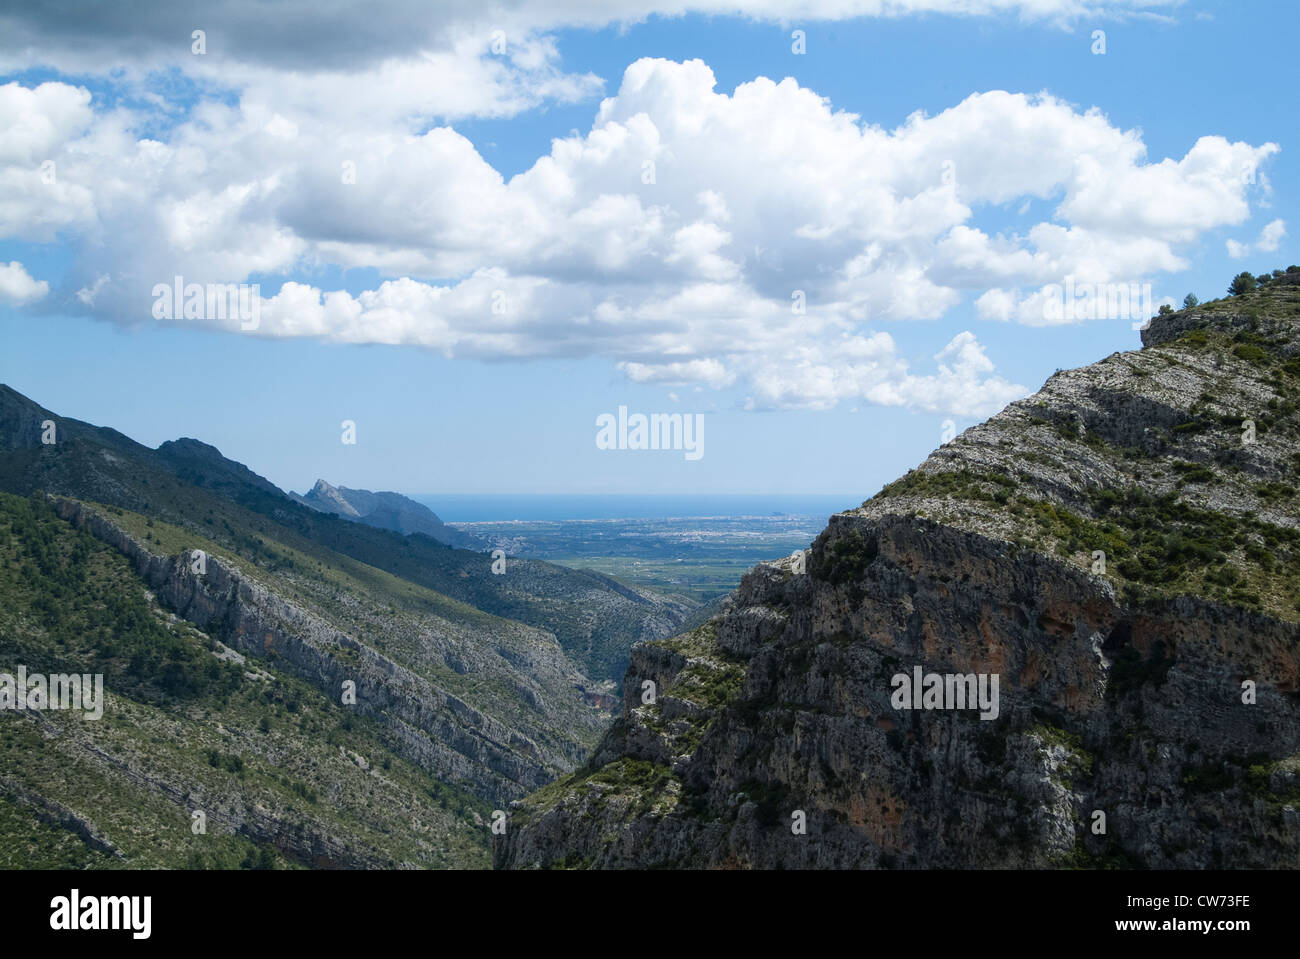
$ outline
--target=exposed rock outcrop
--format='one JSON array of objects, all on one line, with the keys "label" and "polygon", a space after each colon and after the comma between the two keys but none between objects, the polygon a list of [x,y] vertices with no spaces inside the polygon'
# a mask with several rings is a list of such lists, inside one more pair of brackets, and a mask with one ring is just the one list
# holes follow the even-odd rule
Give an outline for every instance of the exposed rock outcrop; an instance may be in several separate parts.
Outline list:
[{"label": "exposed rock outcrop", "polygon": [[430,508],[396,492],[376,492],[334,486],[319,478],[313,488],[303,495],[291,492],[290,497],[308,507],[379,528],[391,530],[405,535],[420,533],[446,544],[462,548],[483,550],[487,545],[485,541],[448,526]]},{"label": "exposed rock outcrop", "polygon": [[[1281,284],[1262,293],[1158,319],[1144,333],[1145,349],[1052,377],[1041,391],[962,435],[860,508],[834,516],[807,556],[806,573],[787,560],[753,569],[718,617],[685,635],[634,647],[621,718],[582,770],[517,803],[494,853],[497,867],[1100,867],[1300,867],[1300,454],[1299,289]],[[969,708],[900,708],[897,678],[915,670],[999,678],[996,719]]]},{"label": "exposed rock outcrop", "polygon": [[[385,725],[394,738],[397,752],[441,779],[460,784],[497,802],[516,797],[552,779],[556,770],[573,769],[578,740],[570,741],[566,750],[499,721],[256,582],[217,556],[205,556],[201,575],[193,570],[193,555],[167,556],[155,554],[99,512],[72,499],[56,502],[59,516],[120,551],[154,592],[158,603],[239,651],[263,660],[272,659],[279,667],[307,681],[339,702],[346,681],[355,683],[357,711]],[[582,676],[568,666],[556,646],[551,664],[554,689],[546,693],[578,699],[573,680]],[[540,705],[542,693],[526,681],[519,689]]]}]

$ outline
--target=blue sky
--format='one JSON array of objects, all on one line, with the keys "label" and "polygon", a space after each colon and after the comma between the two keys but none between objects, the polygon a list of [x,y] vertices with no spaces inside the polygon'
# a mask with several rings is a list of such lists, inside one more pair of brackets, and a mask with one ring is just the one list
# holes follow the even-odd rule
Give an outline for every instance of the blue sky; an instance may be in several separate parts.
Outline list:
[{"label": "blue sky", "polygon": [[[0,379],[56,412],[115,427],[150,446],[181,435],[200,437],[284,487],[303,491],[319,476],[341,485],[417,493],[842,493],[847,507],[915,464],[938,444],[945,419],[964,429],[1052,374],[1139,345],[1129,317],[1044,325],[1035,292],[1069,274],[1099,282],[1150,283],[1156,297],[1221,296],[1231,275],[1300,262],[1288,230],[1297,178],[1295,124],[1285,102],[1295,84],[1293,16],[1287,3],[1121,3],[1060,1],[1060,16],[1034,20],[1012,0],[1002,12],[806,20],[695,15],[591,26],[537,7],[492,21],[450,19],[412,49],[375,50],[313,72],[239,45],[239,24],[214,14],[204,58],[126,17],[96,50],[35,17],[0,33],[0,157],[0,324]],[[226,322],[154,319],[146,291],[178,272],[199,283],[260,283],[263,327],[251,335]],[[622,405],[633,411],[703,414],[706,455],[595,448],[595,417]],[[472,304],[499,287],[519,313],[485,323]],[[552,179],[528,173],[558,138],[573,138]],[[358,157],[358,187],[336,188],[337,157]],[[808,314],[791,318],[788,289],[807,288]],[[35,178],[44,159],[58,164],[57,194]],[[504,57],[486,39],[497,21],[512,47]],[[957,171],[951,197],[938,184],[944,159]],[[656,183],[645,184],[639,157],[655,156]],[[339,442],[343,419],[357,423],[357,444]],[[806,31],[806,54],[791,53],[792,30]],[[1093,54],[1092,30],[1105,30],[1106,54]],[[919,110],[930,120],[900,131]]]}]

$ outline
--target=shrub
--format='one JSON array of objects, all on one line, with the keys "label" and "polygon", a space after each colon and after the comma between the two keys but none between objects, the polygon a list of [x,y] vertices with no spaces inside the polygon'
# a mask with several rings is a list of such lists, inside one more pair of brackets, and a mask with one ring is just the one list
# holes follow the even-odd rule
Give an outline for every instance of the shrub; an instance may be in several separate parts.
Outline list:
[{"label": "shrub", "polygon": [[1241,344],[1234,347],[1233,352],[1236,356],[1250,363],[1255,366],[1260,367],[1267,365],[1269,357],[1266,351],[1253,344]]},{"label": "shrub", "polygon": [[1255,276],[1247,271],[1243,271],[1234,277],[1228,289],[1230,295],[1237,296],[1253,290],[1258,286]]}]

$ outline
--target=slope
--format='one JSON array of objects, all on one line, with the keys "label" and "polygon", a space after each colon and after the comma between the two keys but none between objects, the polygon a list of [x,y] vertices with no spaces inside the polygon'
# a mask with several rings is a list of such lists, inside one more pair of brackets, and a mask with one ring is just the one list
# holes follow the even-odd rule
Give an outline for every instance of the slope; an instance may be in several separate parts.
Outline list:
[{"label": "slope", "polygon": [[[688,602],[620,584],[608,577],[533,560],[509,560],[505,575],[494,575],[489,555],[449,547],[419,532],[408,536],[346,520],[301,505],[244,466],[222,456],[214,447],[189,439],[165,443],[154,451],[112,430],[58,416],[0,384],[0,490],[25,496],[35,489],[116,506],[215,537],[223,546],[265,562],[256,541],[269,536],[319,560],[327,553],[347,556],[488,612],[551,632],[577,665],[595,681],[618,680],[626,666],[631,643],[671,634],[691,610]],[[54,443],[42,443],[45,422],[54,423]]]},{"label": "slope", "polygon": [[[716,619],[687,634],[634,648],[622,716],[583,769],[516,804],[493,856],[498,867],[1252,867],[1300,866],[1300,428],[1300,274],[1291,273],[1256,292],[1155,319],[1143,333],[1144,348],[1053,376],[1042,390],[960,436],[858,509],[837,515],[814,543],[803,574],[788,560],[755,568]],[[925,673],[1000,680],[996,718],[941,697],[919,703],[897,694],[918,667]]]}]

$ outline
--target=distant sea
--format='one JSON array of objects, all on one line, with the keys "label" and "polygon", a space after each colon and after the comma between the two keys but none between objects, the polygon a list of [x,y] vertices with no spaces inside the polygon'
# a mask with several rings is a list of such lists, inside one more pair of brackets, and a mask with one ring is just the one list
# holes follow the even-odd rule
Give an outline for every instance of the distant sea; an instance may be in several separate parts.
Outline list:
[{"label": "distant sea", "polygon": [[547,521],[598,519],[649,519],[789,515],[827,518],[834,513],[859,506],[869,494],[853,495],[655,495],[612,494],[600,495],[565,494],[561,495],[531,494],[431,494],[411,496],[434,511],[444,522]]}]

